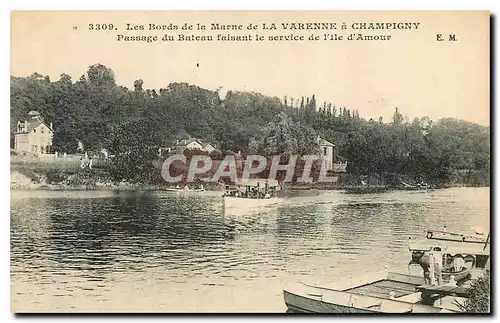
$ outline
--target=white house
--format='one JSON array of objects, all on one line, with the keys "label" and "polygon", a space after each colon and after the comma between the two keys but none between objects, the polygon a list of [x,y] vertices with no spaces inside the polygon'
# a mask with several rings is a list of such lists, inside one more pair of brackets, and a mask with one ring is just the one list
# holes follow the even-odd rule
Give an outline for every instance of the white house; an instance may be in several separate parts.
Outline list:
[{"label": "white house", "polygon": [[216,150],[216,147],[210,143],[205,143],[203,146],[202,150],[206,151],[206,152],[210,153],[215,150]]},{"label": "white house", "polygon": [[44,122],[43,118],[38,111],[30,111],[28,120],[22,122],[18,120],[16,131],[14,134],[14,149],[25,152],[29,152],[37,154],[47,154],[51,153],[53,133],[53,129],[52,124],[48,125]]},{"label": "white house", "polygon": [[186,149],[193,150],[197,150],[204,151],[209,153],[217,149],[215,146],[208,142],[204,142],[200,140],[193,138],[188,139],[178,140],[170,147],[165,149],[160,149],[160,152],[165,151],[169,153],[182,154]]},{"label": "white house", "polygon": [[335,163],[334,157],[335,155],[335,145],[327,140],[323,139],[318,136],[317,139],[321,150],[321,154],[320,156],[323,160],[323,164],[327,171],[340,172],[346,172],[347,166],[347,162],[343,162]]},{"label": "white house", "polygon": [[332,171],[333,169],[334,159],[333,161],[334,155],[334,149],[335,145],[327,140],[323,139],[318,136],[318,138],[317,138],[321,151],[321,157],[323,161],[322,167],[326,167],[327,171]]}]

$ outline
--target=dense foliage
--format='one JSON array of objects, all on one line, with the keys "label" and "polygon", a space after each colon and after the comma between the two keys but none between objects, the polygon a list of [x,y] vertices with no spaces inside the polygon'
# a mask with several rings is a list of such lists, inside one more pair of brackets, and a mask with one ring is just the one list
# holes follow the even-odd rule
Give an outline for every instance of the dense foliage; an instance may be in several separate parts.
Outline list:
[{"label": "dense foliage", "polygon": [[490,313],[491,293],[490,280],[491,278],[489,270],[486,270],[484,274],[474,280],[469,288],[470,293],[470,297],[463,303],[456,303],[460,310],[467,313]]},{"label": "dense foliage", "polygon": [[142,176],[151,170],[151,162],[158,148],[186,136],[198,138],[217,144],[220,150],[246,153],[253,151],[269,153],[306,154],[316,152],[314,141],[317,135],[336,144],[335,154],[338,161],[348,161],[348,170],[353,176],[378,174],[389,183],[401,181],[426,181],[430,183],[447,184],[489,185],[490,163],[490,131],[488,127],[453,119],[443,119],[433,122],[426,117],[407,120],[396,107],[392,121],[362,119],[357,111],[337,107],[329,103],[317,104],[315,96],[295,98],[287,97],[280,99],[253,93],[228,91],[222,98],[219,93],[184,83],[172,83],[158,91],[146,89],[142,80],[135,80],[133,90],[117,85],[113,71],[105,66],[98,64],[89,67],[87,73],[74,83],[67,74],[62,74],[59,80],[52,82],[48,77],[36,73],[28,77],[11,77],[11,136],[14,132],[17,121],[25,119],[30,110],[38,110],[48,123],[53,122],[55,131],[53,145],[57,151],[71,153],[76,150],[76,140],[82,140],[87,150],[96,151],[105,148],[116,155],[115,173],[126,180],[132,171]]}]

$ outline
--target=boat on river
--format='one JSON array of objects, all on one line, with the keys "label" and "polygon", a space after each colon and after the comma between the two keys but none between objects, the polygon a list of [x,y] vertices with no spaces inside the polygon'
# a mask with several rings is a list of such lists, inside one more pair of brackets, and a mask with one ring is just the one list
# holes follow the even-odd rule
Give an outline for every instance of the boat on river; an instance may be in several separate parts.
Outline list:
[{"label": "boat on river", "polygon": [[437,230],[427,230],[427,234],[424,239],[417,241],[409,240],[409,250],[411,254],[411,259],[408,265],[417,265],[424,254],[431,251],[437,247],[442,248],[443,258],[443,264],[448,265],[456,257],[462,258],[466,264],[472,263],[472,268],[484,268],[490,257],[489,233],[486,238],[483,234],[452,233],[445,230],[441,231]]},{"label": "boat on river", "polygon": [[245,198],[239,197],[230,196],[226,196],[222,199],[224,199],[224,205],[226,209],[249,209],[259,207],[265,207],[281,203],[285,199],[277,197],[273,197],[258,199]]},{"label": "boat on river", "polygon": [[399,186],[396,188],[399,190],[405,190],[409,191],[416,190],[425,190],[433,188],[428,184],[424,182],[421,182],[413,185],[411,184],[406,183],[403,181],[401,181]]},{"label": "boat on river", "polygon": [[[475,257],[471,255],[466,255],[458,254],[454,255],[448,254],[445,250],[442,256],[442,263],[443,267],[441,271],[441,278],[444,283],[448,283],[452,281],[459,283],[471,278],[473,269],[476,263]],[[424,252],[420,257],[416,257],[417,253],[412,253],[412,258],[408,266],[416,265],[421,266],[428,266],[429,261],[428,257]],[[459,257],[461,261],[458,265],[455,265],[455,258]]]},{"label": "boat on river", "polygon": [[439,230],[427,230],[426,238],[428,239],[441,240],[454,241],[470,243],[478,243],[484,245],[488,238],[481,233],[472,234],[456,233]]},{"label": "boat on river", "polygon": [[223,196],[224,210],[230,213],[243,213],[256,211],[260,208],[270,206],[281,203],[284,199],[277,196],[280,186],[276,180],[266,180],[256,179],[254,180],[240,181],[233,185],[225,185]]},{"label": "boat on river", "polygon": [[205,189],[202,184],[200,187],[194,188],[190,188],[186,185],[187,186],[181,187],[180,186],[173,188],[169,188],[165,189],[168,191],[175,192],[205,192]]},{"label": "boat on river", "polygon": [[351,187],[345,188],[345,193],[350,194],[371,194],[384,193],[390,190],[388,187],[382,186],[358,186],[354,187]]},{"label": "boat on river", "polygon": [[[293,287],[283,290],[285,303],[290,311],[294,312],[317,313],[461,313],[460,306],[469,296],[469,290],[463,286],[469,284],[473,269],[481,267],[481,271],[489,266],[489,247],[488,250],[489,234],[483,245],[471,239],[433,239],[429,235],[425,241],[415,244],[410,244],[411,260],[409,265],[418,265],[425,269],[424,275],[414,275],[390,272],[377,274],[366,277],[344,280],[327,287],[300,283]],[[442,271],[434,273],[435,268],[431,256],[432,252],[442,255]],[[450,232],[445,232],[447,237]]]},{"label": "boat on river", "polygon": [[[304,313],[456,313],[460,312],[457,306],[448,299],[435,307],[434,303],[436,299],[446,299],[448,293],[442,293],[431,300],[426,296],[426,285],[423,277],[389,272],[383,272],[364,277],[359,277],[349,280],[344,280],[328,287],[299,283],[283,290],[284,300],[286,305],[290,311]],[[457,291],[460,287],[448,286],[450,290],[454,290],[456,294],[466,297],[464,290],[460,289],[461,294]]]}]

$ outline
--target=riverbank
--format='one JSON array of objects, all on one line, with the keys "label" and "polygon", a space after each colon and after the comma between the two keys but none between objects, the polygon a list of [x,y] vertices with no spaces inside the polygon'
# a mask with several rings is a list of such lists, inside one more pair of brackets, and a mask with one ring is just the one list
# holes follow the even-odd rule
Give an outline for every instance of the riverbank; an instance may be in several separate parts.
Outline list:
[{"label": "riverbank", "polygon": [[[15,164],[11,164],[10,186],[11,190],[40,190],[63,191],[91,191],[115,190],[132,191],[136,190],[147,191],[166,191],[176,186],[162,182],[158,183],[132,183],[123,181],[119,182],[114,181],[110,173],[105,168],[83,169],[71,169],[65,168],[43,167],[36,168],[31,165]],[[366,193],[374,193],[398,190],[409,190],[409,187],[389,187],[381,185],[369,185],[363,186],[357,185],[353,185],[351,181],[343,180],[344,176],[340,176],[338,182],[334,183],[313,183],[309,184],[301,183],[292,184],[287,183],[284,188],[284,191],[327,190],[348,190],[359,194]],[[220,186],[216,183],[203,183],[205,190],[214,191],[220,190]],[[471,185],[455,184],[437,186],[431,187],[435,189],[457,187],[466,187]]]},{"label": "riverbank", "polygon": [[[11,165],[10,180],[10,189],[14,191],[27,191],[37,190],[60,191],[135,191],[167,191],[177,186],[164,183],[134,183],[122,181],[118,182],[114,181],[111,175],[104,169],[97,168],[93,169],[88,168],[72,170],[66,169],[44,168],[40,169],[34,168],[29,165]],[[220,190],[220,186],[216,183],[203,183],[205,191],[215,191]]]},{"label": "riverbank", "polygon": [[[37,178],[31,178],[17,171],[11,171],[11,176],[10,187],[11,191],[31,191],[35,190],[56,191],[134,191],[138,190],[145,191],[167,191],[170,189],[175,188],[173,186],[123,182],[115,183],[109,180],[105,181],[96,180],[78,181],[74,178],[79,176],[77,175],[61,182],[57,182],[49,181],[45,176],[37,176]],[[219,185],[205,185],[206,190],[211,191],[220,190]]]}]

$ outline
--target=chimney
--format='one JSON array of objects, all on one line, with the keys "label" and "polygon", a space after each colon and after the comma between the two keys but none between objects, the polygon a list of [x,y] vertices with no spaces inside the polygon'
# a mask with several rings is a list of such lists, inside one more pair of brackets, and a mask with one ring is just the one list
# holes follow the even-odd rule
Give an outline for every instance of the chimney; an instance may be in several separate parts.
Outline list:
[{"label": "chimney", "polygon": [[50,129],[53,130],[53,124],[51,121],[50,125]]},{"label": "chimney", "polygon": [[176,140],[176,145],[179,145],[179,139]]}]

